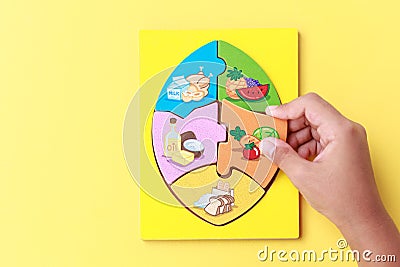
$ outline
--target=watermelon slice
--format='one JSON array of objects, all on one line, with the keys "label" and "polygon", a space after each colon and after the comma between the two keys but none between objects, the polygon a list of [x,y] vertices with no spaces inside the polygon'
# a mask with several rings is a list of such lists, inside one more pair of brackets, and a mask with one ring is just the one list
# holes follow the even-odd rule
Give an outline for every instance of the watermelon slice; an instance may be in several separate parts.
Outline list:
[{"label": "watermelon slice", "polygon": [[263,85],[252,87],[237,89],[236,92],[238,96],[242,99],[246,101],[255,101],[260,100],[266,97],[269,91],[270,85],[268,84],[264,84],[266,85]]}]

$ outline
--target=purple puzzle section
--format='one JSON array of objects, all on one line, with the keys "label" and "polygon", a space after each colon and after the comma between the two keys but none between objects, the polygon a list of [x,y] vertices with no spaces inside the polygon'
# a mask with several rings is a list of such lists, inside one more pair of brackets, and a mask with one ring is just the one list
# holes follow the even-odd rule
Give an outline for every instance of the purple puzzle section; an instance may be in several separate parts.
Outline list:
[{"label": "purple puzzle section", "polygon": [[[167,183],[171,184],[183,175],[200,167],[211,165],[216,163],[217,157],[217,143],[226,141],[226,130],[225,126],[218,124],[218,105],[215,101],[214,103],[195,109],[184,119],[170,112],[155,111],[153,116],[152,133],[153,147],[156,160],[161,173]],[[195,159],[185,166],[175,162],[171,158],[167,158],[164,154],[164,144],[166,135],[171,131],[170,121],[171,117],[176,119],[175,129],[177,133],[181,134],[190,131],[194,133],[197,139],[201,142],[204,147],[204,151],[201,157]]]}]

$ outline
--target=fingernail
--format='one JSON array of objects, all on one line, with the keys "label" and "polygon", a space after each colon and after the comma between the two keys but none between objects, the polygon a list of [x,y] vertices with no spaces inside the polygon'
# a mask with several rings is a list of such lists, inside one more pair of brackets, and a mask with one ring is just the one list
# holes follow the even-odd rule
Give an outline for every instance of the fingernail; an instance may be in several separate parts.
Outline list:
[{"label": "fingernail", "polygon": [[262,154],[268,158],[269,160],[273,161],[274,154],[276,149],[276,146],[274,142],[270,142],[274,140],[269,140],[269,138],[265,138],[267,139],[263,139],[260,143],[260,147],[259,147]]},{"label": "fingernail", "polygon": [[266,114],[272,116],[273,115],[272,112],[274,110],[278,107],[280,106],[267,106],[266,110],[265,111]]}]

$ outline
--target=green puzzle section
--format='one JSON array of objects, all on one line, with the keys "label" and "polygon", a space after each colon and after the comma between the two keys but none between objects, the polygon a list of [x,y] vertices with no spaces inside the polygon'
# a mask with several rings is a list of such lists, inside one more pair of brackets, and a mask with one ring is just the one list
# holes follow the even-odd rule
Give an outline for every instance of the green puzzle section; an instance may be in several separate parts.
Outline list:
[{"label": "green puzzle section", "polygon": [[[265,112],[266,107],[270,105],[280,105],[281,103],[275,87],[269,77],[259,65],[250,57],[242,51],[226,42],[219,40],[218,43],[218,56],[224,60],[226,64],[226,68],[224,72],[218,76],[218,100],[223,101],[221,100],[225,99],[238,106],[251,111],[261,112]],[[270,88],[266,97],[257,101],[246,101],[241,99],[237,100],[231,98],[227,95],[225,86],[228,79],[227,75],[229,70],[231,70],[236,67],[243,72],[244,76],[258,80],[262,84],[270,84]]]}]

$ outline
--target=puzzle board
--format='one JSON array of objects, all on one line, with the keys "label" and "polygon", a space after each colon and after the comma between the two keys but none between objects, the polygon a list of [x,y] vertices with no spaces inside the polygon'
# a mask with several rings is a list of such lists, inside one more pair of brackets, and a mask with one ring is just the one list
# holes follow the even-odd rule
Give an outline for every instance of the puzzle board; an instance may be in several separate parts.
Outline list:
[{"label": "puzzle board", "polygon": [[[152,76],[169,68],[165,77],[151,86],[154,96],[141,100],[140,113],[144,145],[140,157],[140,179],[143,186],[152,189],[150,194],[143,189],[140,196],[141,234],[143,239],[295,238],[299,236],[299,218],[298,193],[285,175],[265,157],[259,153],[258,144],[261,139],[270,136],[286,140],[286,122],[274,119],[263,112],[268,106],[290,101],[297,96],[297,31],[293,29],[256,29],[251,30],[169,31],[141,31],[140,36],[140,60],[141,80],[143,84]],[[250,36],[257,36],[257,42],[251,40]]]}]

